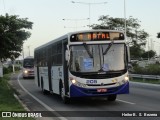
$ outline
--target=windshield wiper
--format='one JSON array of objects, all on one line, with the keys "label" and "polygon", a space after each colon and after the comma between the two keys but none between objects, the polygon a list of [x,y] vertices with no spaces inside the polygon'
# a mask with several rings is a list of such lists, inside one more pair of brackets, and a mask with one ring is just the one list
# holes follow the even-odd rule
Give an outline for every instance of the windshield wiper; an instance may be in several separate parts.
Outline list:
[{"label": "windshield wiper", "polygon": [[91,59],[92,57],[93,59],[93,55],[90,51],[86,43],[83,43],[84,47],[85,48],[87,52]]},{"label": "windshield wiper", "polygon": [[106,55],[113,44],[114,42],[113,40],[108,46],[108,48],[104,51],[103,55]]},{"label": "windshield wiper", "polygon": [[[108,46],[104,52],[103,51],[102,49],[103,57],[103,64],[104,62],[104,55],[106,55],[110,49],[114,42],[112,39],[112,41]],[[101,64],[100,70],[97,71],[100,72],[107,72],[105,71],[104,71],[103,67],[105,67]]]}]

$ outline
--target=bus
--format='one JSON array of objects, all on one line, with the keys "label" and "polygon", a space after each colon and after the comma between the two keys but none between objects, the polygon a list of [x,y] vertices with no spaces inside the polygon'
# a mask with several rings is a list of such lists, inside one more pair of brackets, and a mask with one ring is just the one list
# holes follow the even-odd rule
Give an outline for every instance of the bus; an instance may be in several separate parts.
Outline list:
[{"label": "bus", "polygon": [[38,47],[34,50],[35,64],[35,83],[41,88],[43,93],[54,93],[60,95],[64,103],[69,103],[71,98],[84,97],[103,97],[107,98],[107,100],[111,101],[115,101],[118,94],[129,94],[129,80],[128,71],[129,53],[128,46],[126,43],[124,34],[122,31],[104,30],[84,30],[86,31],[72,32],[67,34]]},{"label": "bus", "polygon": [[34,57],[30,56],[29,56],[25,58],[24,57],[23,64],[23,74],[22,75],[25,80],[25,78],[34,77]]}]

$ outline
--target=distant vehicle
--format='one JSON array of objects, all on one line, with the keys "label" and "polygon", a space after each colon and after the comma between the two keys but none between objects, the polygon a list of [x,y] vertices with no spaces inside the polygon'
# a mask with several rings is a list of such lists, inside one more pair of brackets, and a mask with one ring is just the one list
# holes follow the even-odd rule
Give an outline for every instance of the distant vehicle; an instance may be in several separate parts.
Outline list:
[{"label": "distant vehicle", "polygon": [[57,94],[61,96],[64,103],[69,103],[70,98],[81,97],[106,97],[110,101],[115,101],[118,94],[128,94],[129,92],[128,61],[129,63],[129,51],[128,47],[125,42],[124,34],[120,31],[104,30],[87,30],[89,31],[84,31],[69,33],[43,45],[35,49],[34,53],[35,61],[35,83],[42,89],[43,93],[51,92]]},{"label": "distant vehicle", "polygon": [[23,63],[23,78],[34,77],[34,58],[31,56],[27,56],[29,57],[24,58]]}]

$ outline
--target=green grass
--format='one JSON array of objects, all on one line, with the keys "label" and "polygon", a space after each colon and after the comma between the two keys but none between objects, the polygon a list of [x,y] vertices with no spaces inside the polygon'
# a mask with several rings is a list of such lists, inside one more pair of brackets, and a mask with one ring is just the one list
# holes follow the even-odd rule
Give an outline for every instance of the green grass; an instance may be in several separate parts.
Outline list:
[{"label": "green grass", "polygon": [[151,79],[147,79],[135,78],[131,78],[130,81],[137,82],[147,83],[156,84],[160,84],[160,80]]},{"label": "green grass", "polygon": [[[14,112],[15,111],[25,111],[24,109],[14,96],[14,94],[13,96],[15,89],[14,91],[8,83],[9,78],[10,80],[10,74],[7,74],[6,76],[5,74],[3,78],[0,78],[0,115],[1,113],[1,112],[10,111]],[[0,118],[0,120],[35,120],[32,118]]]}]

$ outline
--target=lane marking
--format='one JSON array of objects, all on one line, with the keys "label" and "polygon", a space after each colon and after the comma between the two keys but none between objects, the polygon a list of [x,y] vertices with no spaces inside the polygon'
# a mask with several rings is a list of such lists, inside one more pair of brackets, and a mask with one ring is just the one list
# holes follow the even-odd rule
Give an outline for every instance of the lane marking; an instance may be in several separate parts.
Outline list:
[{"label": "lane marking", "polygon": [[133,104],[137,104],[132,102],[131,102],[118,99],[116,99],[117,101],[125,103],[135,105]]},{"label": "lane marking", "polygon": [[17,78],[19,84],[22,89],[34,99],[43,106],[49,111],[54,111],[55,116],[56,116],[61,120],[69,120],[64,117],[60,117],[58,116],[62,116],[56,112],[57,111],[53,109],[47,105],[39,99],[32,94],[26,89],[24,87],[19,80],[19,78],[22,74],[21,72],[18,76],[18,80]]}]

